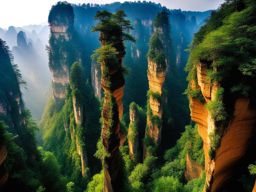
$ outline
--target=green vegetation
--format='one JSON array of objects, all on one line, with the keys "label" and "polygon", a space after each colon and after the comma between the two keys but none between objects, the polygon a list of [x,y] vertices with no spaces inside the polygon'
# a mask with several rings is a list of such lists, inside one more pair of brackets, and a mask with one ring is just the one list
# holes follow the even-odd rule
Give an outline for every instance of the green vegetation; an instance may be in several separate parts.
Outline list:
[{"label": "green vegetation", "polygon": [[134,122],[130,122],[129,126],[128,130],[129,129],[127,137],[130,142],[131,142],[137,147],[134,152],[134,157],[133,161],[136,163],[141,162],[142,160],[143,146],[143,142],[142,142],[145,135],[145,132],[146,118],[144,110],[134,102],[133,101],[130,105],[130,113],[133,112],[135,117],[135,121]]},{"label": "green vegetation", "polygon": [[89,183],[85,192],[102,192],[103,188],[103,172],[102,172],[98,174],[96,174],[94,175],[92,181]]},{"label": "green vegetation", "polygon": [[251,166],[250,164],[248,168],[251,175],[256,175],[256,165],[255,164],[251,164]]},{"label": "green vegetation", "polygon": [[164,71],[166,68],[167,67],[165,54],[164,52],[164,48],[162,43],[160,39],[160,35],[159,32],[155,31],[150,40],[149,48],[148,57],[156,63],[157,67],[157,71]]},{"label": "green vegetation", "polygon": [[[85,109],[90,109],[85,111],[85,122],[81,125],[76,125],[74,117],[72,101],[72,94],[79,94],[80,88],[77,93],[70,89],[66,90],[68,94],[64,105],[60,111],[56,110],[56,105],[54,101],[49,101],[42,119],[41,126],[43,129],[43,135],[44,147],[49,150],[53,151],[61,165],[61,173],[66,176],[67,176],[68,180],[74,182],[77,191],[82,191],[85,187],[88,178],[83,178],[81,174],[81,161],[76,150],[76,141],[75,137],[77,137],[79,143],[83,150],[87,152],[88,164],[89,172],[94,173],[98,171],[101,163],[93,156],[96,151],[96,144],[100,134],[100,128],[99,121],[100,115],[98,102],[94,96],[88,83],[78,80],[83,77],[76,76],[71,83],[73,88],[82,87],[84,91],[81,94],[84,98],[82,102]],[[79,65],[75,64],[73,69],[80,69]],[[72,73],[77,72],[81,75],[79,70],[72,70]]]},{"label": "green vegetation", "polygon": [[100,11],[96,13],[95,19],[99,20],[99,22],[93,29],[94,32],[98,31],[99,33],[100,31],[100,41],[105,44],[108,45],[112,45],[118,52],[118,59],[124,57],[125,53],[124,41],[128,40],[129,41],[134,41],[134,39],[129,33],[129,32],[132,28],[131,24],[129,20],[125,19],[126,15],[124,11],[120,10],[115,13],[111,13],[107,11],[103,10],[105,11]]},{"label": "green vegetation", "polygon": [[201,90],[199,89],[192,90],[189,86],[185,91],[185,94],[193,98],[198,100],[202,103],[205,103],[205,100],[203,95],[202,94]]},{"label": "green vegetation", "polygon": [[[189,73],[188,80],[197,83],[196,66],[200,63],[207,71],[207,77],[211,84],[216,82],[219,86],[215,98],[208,102],[206,106],[210,113],[216,125],[217,129],[210,135],[211,145],[209,153],[210,157],[214,158],[216,149],[219,145],[222,128],[227,126],[227,124],[233,115],[235,101],[239,98],[251,98],[255,97],[255,53],[255,42],[256,38],[255,33],[255,14],[256,6],[255,1],[249,0],[243,0],[233,1],[234,0],[225,2],[218,11],[214,12],[208,22],[196,35],[192,46],[189,60],[186,69]],[[201,100],[201,94],[198,94],[198,91],[190,90],[191,88],[189,85],[187,94],[200,100]]]},{"label": "green vegetation", "polygon": [[96,50],[92,56],[92,59],[96,61],[98,63],[102,64],[101,71],[101,78],[104,79],[104,87],[109,88],[112,90],[114,90],[118,87],[120,86],[118,82],[122,83],[122,81],[114,81],[112,80],[110,75],[110,71],[116,70],[121,72],[122,75],[122,68],[120,64],[119,66],[117,55],[118,57],[118,53],[116,49],[111,45],[105,45]]},{"label": "green vegetation", "polygon": [[152,97],[152,98],[156,100],[160,103],[162,102],[162,97],[159,93],[151,91],[150,89],[147,94],[148,98]]},{"label": "green vegetation", "polygon": [[224,121],[227,119],[227,114],[223,104],[223,98],[224,90],[223,88],[219,88],[216,93],[215,99],[207,103],[206,107],[209,111],[210,112],[212,117],[215,122],[219,122]]},{"label": "green vegetation", "polygon": [[224,90],[225,96],[230,100],[234,100],[234,97],[250,97],[255,95],[255,84],[253,83],[255,75],[255,53],[254,55],[255,47],[255,25],[254,20],[255,6],[255,2],[251,0],[246,1],[242,0],[234,1],[226,2],[218,11],[214,13],[209,21],[196,35],[194,42],[192,46],[190,58],[187,66],[187,70],[190,74],[188,79],[195,78],[195,66],[200,62],[205,65],[211,72],[209,75],[211,82],[217,81]]},{"label": "green vegetation", "polygon": [[79,104],[82,105],[86,102],[84,101],[86,96],[84,95],[86,94],[85,79],[83,69],[80,63],[79,62],[75,62],[71,67],[70,76],[70,85],[72,92],[72,96],[75,97]]},{"label": "green vegetation", "polygon": [[[192,126],[187,126],[186,130],[178,141],[176,146],[170,149],[165,153],[164,158],[164,163],[160,163],[157,157],[149,155],[144,159],[143,163],[140,163],[135,166],[131,165],[132,169],[129,169],[128,174],[129,184],[128,191],[134,191],[138,192],[149,191],[155,192],[156,191],[184,191],[188,192],[193,191],[202,191],[204,185],[205,177],[203,173],[199,178],[192,180],[186,183],[184,179],[184,175],[186,167],[186,155],[189,154],[190,158],[200,164],[204,168],[204,162],[203,143],[197,131],[197,128],[193,128]],[[130,160],[126,160],[129,165]]]},{"label": "green vegetation", "polygon": [[[119,190],[123,190],[123,184],[125,180],[124,175],[123,161],[119,151],[121,137],[122,133],[121,128],[122,126],[118,115],[124,112],[119,110],[118,105],[113,93],[118,89],[125,85],[124,74],[124,70],[122,66],[122,60],[125,55],[125,50],[124,41],[134,41],[133,37],[128,33],[132,28],[129,20],[127,20],[124,11],[119,10],[115,13],[111,13],[107,11],[98,11],[95,18],[100,21],[93,29],[94,32],[100,32],[100,41],[102,46],[93,53],[92,58],[101,65],[101,85],[104,91],[104,98],[103,100],[101,124],[102,124],[101,139],[98,144],[98,149],[96,156],[101,159],[104,167],[104,179],[110,177],[111,183],[107,188],[111,187],[114,191]],[[112,167],[112,161],[116,162],[116,167]],[[105,175],[107,171],[110,175]]]},{"label": "green vegetation", "polygon": [[151,191],[154,192],[179,192],[183,191],[183,187],[179,180],[177,178],[171,177],[161,177],[157,179],[153,182],[153,187]]}]

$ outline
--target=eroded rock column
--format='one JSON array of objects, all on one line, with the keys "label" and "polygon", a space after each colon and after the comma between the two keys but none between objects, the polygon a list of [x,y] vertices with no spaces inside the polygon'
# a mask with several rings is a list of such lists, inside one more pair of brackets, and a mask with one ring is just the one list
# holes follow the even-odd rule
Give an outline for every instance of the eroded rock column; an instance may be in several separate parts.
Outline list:
[{"label": "eroded rock column", "polygon": [[162,123],[163,109],[164,100],[163,93],[163,85],[165,80],[166,74],[166,70],[165,68],[154,61],[150,59],[148,59],[148,79],[149,83],[148,102],[147,123],[147,129],[146,133],[148,137],[153,140],[156,145],[160,144],[161,140]]}]

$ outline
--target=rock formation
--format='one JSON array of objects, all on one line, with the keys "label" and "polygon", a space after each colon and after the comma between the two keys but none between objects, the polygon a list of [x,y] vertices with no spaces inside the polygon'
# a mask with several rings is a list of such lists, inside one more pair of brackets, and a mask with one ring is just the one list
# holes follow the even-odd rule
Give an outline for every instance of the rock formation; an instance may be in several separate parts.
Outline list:
[{"label": "rock formation", "polygon": [[93,86],[95,96],[99,99],[101,99],[102,95],[101,80],[101,75],[100,64],[94,63],[93,62],[91,69],[92,84],[92,88]]},{"label": "rock formation", "polygon": [[[122,170],[122,162],[119,149],[120,143],[122,139],[120,128],[120,119],[122,118],[123,110],[123,106],[122,102],[124,83],[124,78],[120,68],[117,66],[121,66],[121,63],[115,63],[113,69],[109,68],[105,63],[101,63],[101,72],[106,71],[106,75],[101,77],[101,85],[104,91],[104,99],[102,111],[103,124],[101,136],[103,145],[107,153],[110,154],[109,157],[105,157],[103,164],[104,172],[104,192],[119,191],[122,187],[122,177],[123,179]],[[115,86],[110,86],[115,84]],[[114,56],[117,57],[117,55]]]},{"label": "rock formation", "polygon": [[199,178],[201,176],[203,169],[203,167],[199,164],[191,159],[188,153],[186,156],[186,164],[185,177],[187,181],[189,181],[193,179]]},{"label": "rock formation", "polygon": [[[149,57],[148,62],[148,70],[149,90],[149,96],[148,100],[150,113],[148,113],[147,121],[148,129],[148,133],[147,133],[150,138],[153,139],[156,144],[160,144],[161,140],[162,123],[163,109],[164,100],[163,95],[163,85],[165,80],[166,74],[165,68],[160,65],[154,61],[152,61]],[[155,116],[157,120],[153,121]]]},{"label": "rock formation", "polygon": [[125,54],[124,40],[134,40],[127,32],[131,27],[130,21],[125,19],[126,14],[122,11],[118,11],[113,14],[106,11],[97,12],[96,18],[100,21],[98,25],[95,26],[93,30],[100,32],[100,39],[102,47],[96,50],[97,63],[100,63],[101,67],[101,86],[104,92],[102,112],[102,127],[101,138],[104,150],[109,155],[102,156],[103,162],[104,181],[103,192],[115,192],[122,191],[123,185],[123,179],[122,162],[119,149],[120,146],[124,141],[120,128],[120,121],[123,115],[123,104],[122,100],[123,96],[125,82],[123,72],[122,61]]},{"label": "rock formation", "polygon": [[[163,92],[164,88],[164,83],[166,78],[167,68],[169,61],[169,57],[170,47],[166,44],[171,44],[170,42],[169,23],[168,12],[164,9],[158,13],[153,23],[153,33],[150,40],[148,56],[148,67],[147,74],[149,85],[148,97],[147,118],[147,124],[146,137],[153,141],[154,145],[157,146],[161,143],[162,136],[163,116],[163,106],[166,102],[166,100]],[[145,153],[149,153],[146,150]]]},{"label": "rock formation", "polygon": [[[88,162],[87,157],[86,148],[84,144],[84,140],[85,118],[84,103],[85,95],[85,80],[83,77],[82,65],[78,62],[81,60],[79,54],[77,41],[77,37],[75,36],[74,21],[74,16],[73,7],[69,4],[65,2],[60,2],[51,8],[48,20],[50,27],[50,31],[51,31],[49,43],[50,45],[48,49],[49,53],[49,64],[50,70],[52,74],[52,87],[53,95],[55,102],[60,109],[67,98],[67,88],[70,87],[72,94],[72,104],[75,123],[74,125],[69,125],[71,139],[74,141],[77,154],[81,160],[81,172],[83,177],[87,176],[86,175],[86,170],[88,166]],[[65,128],[67,132],[68,124]]]},{"label": "rock formation", "polygon": [[74,52],[72,50],[73,36],[74,26],[74,16],[73,9],[71,5],[67,3],[58,3],[57,5],[53,6],[50,12],[48,20],[50,27],[50,37],[48,50],[49,54],[49,64],[50,70],[52,74],[52,88],[53,94],[55,101],[61,105],[63,104],[66,97],[66,88],[69,83],[69,69],[71,65],[77,59]]},{"label": "rock formation", "polygon": [[129,154],[132,160],[136,163],[141,162],[142,160],[142,156],[143,146],[142,142],[144,135],[145,129],[144,131],[145,125],[145,119],[141,111],[142,111],[139,106],[135,103],[134,102],[130,104],[129,112],[130,116],[130,121],[128,131],[128,138]]},{"label": "rock formation", "polygon": [[[197,78],[197,82],[190,81],[190,87],[195,91],[200,91],[203,98],[199,99],[199,97],[196,98],[190,97],[190,107],[192,120],[198,124],[198,131],[203,140],[204,145],[206,180],[205,191],[219,191],[230,188],[229,183],[243,168],[245,162],[253,156],[249,150],[253,146],[255,146],[255,142],[251,142],[254,137],[255,139],[256,129],[255,130],[256,122],[256,110],[252,106],[252,101],[248,98],[237,98],[234,103],[234,109],[232,117],[224,128],[213,118],[212,113],[206,106],[211,102],[220,100],[220,98],[215,98],[220,88],[216,82],[211,82],[206,74],[208,69],[206,64],[200,63],[196,66]],[[216,149],[211,146],[214,146],[216,141],[213,137],[217,138],[216,134],[220,137]]]},{"label": "rock formation", "polygon": [[75,137],[76,149],[77,153],[80,157],[81,161],[82,174],[85,178],[85,169],[87,168],[88,162],[87,158],[86,147],[82,144],[84,144],[83,138],[84,139],[83,131],[85,128],[85,105],[86,95],[85,81],[83,68],[79,62],[75,62],[72,66],[70,72],[70,85],[72,97],[72,101],[74,117],[75,121],[75,131],[72,130],[71,132],[75,133]]}]

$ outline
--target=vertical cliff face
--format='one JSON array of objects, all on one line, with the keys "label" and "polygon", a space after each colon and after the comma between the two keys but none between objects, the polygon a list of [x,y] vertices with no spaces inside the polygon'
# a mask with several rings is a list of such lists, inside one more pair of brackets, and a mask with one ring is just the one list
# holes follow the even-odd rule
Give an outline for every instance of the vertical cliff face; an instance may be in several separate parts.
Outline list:
[{"label": "vertical cliff face", "polygon": [[[200,63],[196,66],[197,82],[191,81],[190,86],[193,91],[201,93],[202,95],[195,97],[190,97],[190,105],[191,117],[193,121],[197,123],[199,133],[202,138],[204,145],[203,145],[205,157],[206,184],[206,188],[211,185],[212,176],[215,170],[215,161],[211,154],[213,149],[210,147],[215,144],[213,144],[212,135],[216,134],[216,123],[213,118],[210,111],[206,108],[207,103],[212,102],[210,101],[215,101],[216,97],[215,97],[219,86],[215,83],[211,83],[210,79],[207,76],[207,65]],[[220,134],[222,133],[217,133]]]},{"label": "vertical cliff face", "polygon": [[185,176],[186,180],[190,181],[190,180],[198,178],[201,176],[203,169],[201,165],[194,161],[193,161],[189,155],[188,153],[186,156],[186,165]]},{"label": "vertical cliff face", "polygon": [[1,65],[1,69],[0,74],[2,78],[0,80],[0,118],[5,121],[5,123],[9,126],[12,133],[17,134],[21,134],[22,128],[24,125],[24,119],[22,118],[22,114],[24,111],[24,105],[21,97],[21,93],[20,89],[19,84],[23,82],[17,66],[13,66],[11,62],[10,53],[7,47],[4,42],[0,39],[0,51]]},{"label": "vertical cliff face", "polygon": [[163,38],[163,29],[162,25],[163,23],[162,19],[159,19],[159,15],[163,12],[159,13],[154,22],[154,32],[151,38],[148,56],[148,68],[147,73],[149,85],[148,97],[147,126],[146,134],[156,145],[160,145],[161,140],[163,113],[164,96],[163,95],[163,88],[166,76],[167,62],[165,55],[165,52]]},{"label": "vertical cliff face", "polygon": [[238,175],[244,167],[239,167],[251,159],[253,156],[249,150],[255,145],[252,141],[256,133],[255,127],[256,123],[256,111],[252,105],[252,100],[242,97],[235,99],[233,106],[234,110],[232,114],[232,118],[228,121],[227,125],[223,127],[214,116],[213,111],[211,111],[209,106],[211,102],[222,102],[221,98],[217,97],[220,89],[219,85],[216,82],[212,83],[206,74],[208,69],[206,64],[199,63],[196,67],[197,77],[197,82],[191,82],[191,88],[195,91],[200,91],[202,94],[201,98],[190,98],[190,107],[192,120],[198,124],[199,129],[199,133],[204,142],[205,163],[206,177],[206,189],[213,191],[218,191],[229,188],[229,183],[233,181],[234,177]]},{"label": "vertical cliff face", "polygon": [[[162,123],[163,109],[164,100],[163,95],[163,85],[165,80],[166,74],[165,68],[160,66],[158,63],[149,59],[148,62],[148,70],[149,90],[149,95],[148,102],[150,113],[148,113],[147,121],[148,129],[148,136],[153,139],[156,144],[159,144],[161,140]],[[155,118],[157,120],[154,120],[154,116]]]},{"label": "vertical cliff face", "polygon": [[132,160],[136,163],[138,163],[142,161],[142,156],[143,146],[142,142],[144,135],[144,127],[145,121],[142,113],[142,109],[135,103],[134,102],[130,104],[129,110],[130,118],[130,122],[128,130],[128,140],[129,154]]},{"label": "vertical cliff face", "polygon": [[[74,13],[72,5],[65,2],[60,2],[51,8],[48,19],[51,31],[48,50],[49,52],[49,66],[52,73],[52,89],[55,102],[59,109],[64,110],[63,104],[66,102],[71,104],[73,110],[66,114],[70,119],[68,123],[64,124],[64,130],[61,131],[70,132],[70,137],[67,142],[74,143],[75,148],[70,151],[74,150],[80,159],[80,164],[82,176],[85,177],[88,166],[88,161],[87,152],[85,144],[85,130],[88,123],[85,121],[86,115],[85,111],[86,93],[84,72],[81,62],[78,38],[74,26]],[[72,122],[72,118],[74,118],[74,122]]]},{"label": "vertical cliff face", "polygon": [[103,145],[109,156],[105,158],[103,163],[104,173],[104,192],[119,191],[122,187],[122,181],[123,177],[122,172],[122,162],[119,149],[121,139],[120,122],[123,112],[123,105],[122,101],[124,85],[124,78],[121,71],[121,68],[118,69],[118,66],[122,66],[121,65],[118,60],[110,62],[115,62],[112,69],[108,67],[105,63],[101,63],[101,71],[106,74],[101,78],[101,85],[104,91],[104,101],[102,110],[103,124],[101,136]]},{"label": "vertical cliff face", "polygon": [[91,69],[92,84],[94,91],[95,96],[99,99],[101,99],[102,95],[101,80],[101,73],[100,64],[94,63],[93,62]]},{"label": "vertical cliff face", "polygon": [[[37,164],[39,159],[34,138],[33,130],[35,126],[31,120],[29,115],[24,106],[20,89],[20,86],[23,82],[21,78],[21,75],[16,65],[12,65],[12,56],[6,44],[0,39],[0,79],[0,191],[16,191],[18,187],[20,191],[25,191],[28,187],[28,180],[32,179],[32,176],[26,174],[27,180],[22,180],[24,176],[24,173],[31,173],[36,182],[39,182],[39,170],[36,174],[36,169],[33,165]],[[16,162],[18,158],[18,163]]]},{"label": "vertical cliff face", "polygon": [[[199,133],[203,140],[204,144],[206,179],[205,190],[210,191],[244,191],[245,189],[241,181],[241,177],[245,175],[249,177],[248,172],[248,165],[256,160],[256,155],[253,151],[256,146],[255,140],[256,136],[255,78],[255,70],[254,65],[255,55],[248,43],[246,49],[241,41],[242,37],[247,42],[251,42],[255,41],[255,37],[245,31],[251,31],[255,24],[250,18],[255,18],[255,1],[242,1],[236,2],[234,1],[224,4],[202,29],[196,35],[187,68],[189,72],[188,78],[190,81],[188,91],[190,99],[191,118],[199,125]],[[245,29],[237,28],[241,25],[245,26]],[[242,62],[236,58],[243,58]]]},{"label": "vertical cliff face", "polygon": [[5,165],[7,157],[8,152],[5,143],[5,129],[2,122],[9,126],[9,131],[14,134],[21,136],[24,126],[24,120],[22,117],[22,113],[24,112],[22,99],[21,98],[21,94],[19,86],[19,80],[17,76],[18,68],[15,74],[14,68],[11,62],[10,54],[9,50],[4,41],[0,40],[0,62],[1,68],[0,73],[1,77],[0,82],[0,137],[0,187],[4,185],[7,182],[9,174],[7,170]]},{"label": "vertical cliff face", "polygon": [[49,64],[50,70],[52,74],[52,89],[54,98],[57,103],[63,104],[66,97],[66,88],[69,83],[69,69],[71,65],[75,60],[75,54],[72,50],[73,37],[74,29],[74,15],[72,6],[66,3],[58,3],[57,5],[53,6],[50,12],[48,20],[50,27],[50,37],[48,50],[49,54]]},{"label": "vertical cliff face", "polygon": [[75,133],[74,135],[75,141],[77,154],[80,156],[81,162],[81,168],[82,176],[85,177],[85,171],[88,165],[87,155],[86,148],[83,144],[84,144],[84,137],[83,133],[86,125],[85,124],[86,112],[85,114],[86,106],[85,108],[86,96],[86,91],[84,73],[83,69],[80,63],[79,62],[75,62],[71,67],[70,74],[70,85],[72,97],[72,104],[74,117],[75,121],[75,126],[76,124],[74,131],[71,132]]},{"label": "vertical cliff face", "polygon": [[136,157],[139,151],[138,147],[139,143],[138,130],[137,131],[138,125],[138,111],[136,107],[137,106],[130,106],[129,115],[130,113],[130,122],[128,130],[128,141],[129,151],[130,157],[134,160]]}]

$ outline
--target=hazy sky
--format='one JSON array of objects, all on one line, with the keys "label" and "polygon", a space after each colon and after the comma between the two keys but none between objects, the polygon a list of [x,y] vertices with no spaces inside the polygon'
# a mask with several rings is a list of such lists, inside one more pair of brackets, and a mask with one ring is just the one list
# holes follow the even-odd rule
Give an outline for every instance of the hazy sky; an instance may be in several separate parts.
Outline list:
[{"label": "hazy sky", "polygon": [[[52,5],[60,0],[0,0],[0,28],[6,28],[11,25],[18,26],[22,26],[32,24],[37,24],[46,23],[49,11]],[[225,0],[150,0],[152,1],[166,6],[171,9],[195,10],[201,11],[204,10],[215,9],[219,7],[219,5]],[[126,0],[67,0],[68,2],[73,3],[100,3],[98,4],[109,3],[118,1],[123,2]]]}]

